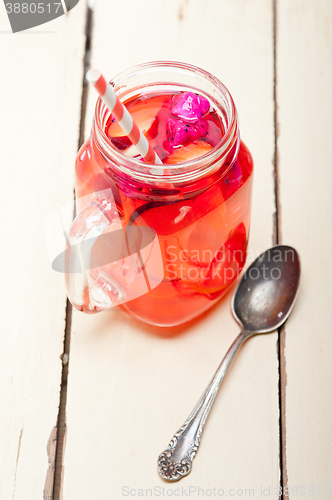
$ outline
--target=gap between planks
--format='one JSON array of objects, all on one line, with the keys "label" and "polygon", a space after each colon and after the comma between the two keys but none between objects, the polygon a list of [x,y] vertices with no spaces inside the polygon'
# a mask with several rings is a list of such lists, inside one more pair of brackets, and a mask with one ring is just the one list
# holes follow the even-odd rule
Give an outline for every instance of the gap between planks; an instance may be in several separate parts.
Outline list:
[{"label": "gap between planks", "polygon": [[[281,326],[278,330],[277,352],[278,358],[279,380],[279,451],[280,483],[281,492],[278,498],[284,500],[284,490],[288,485],[286,453],[286,390],[287,380],[285,350],[285,341],[286,333],[285,326]],[[273,72],[274,76],[273,89],[274,113],[274,179],[275,209],[273,240],[273,245],[281,244],[282,239],[281,232],[281,216],[279,174],[278,140],[279,134],[278,111],[277,88],[278,79],[277,78],[277,38],[278,28],[277,24],[278,4],[278,0],[273,0],[273,61],[274,65]]]},{"label": "gap between planks", "polygon": [[[62,496],[63,466],[65,448],[66,430],[66,414],[67,392],[69,368],[70,343],[71,337],[72,313],[72,306],[67,298],[66,312],[64,342],[64,347],[62,357],[62,372],[60,392],[60,399],[57,426],[57,432],[55,458],[55,463],[53,481],[53,491],[52,500],[61,500]],[[85,47],[83,64],[84,66],[82,86],[81,111],[80,119],[78,149],[83,145],[84,139],[84,128],[88,90],[87,82],[85,77],[90,61],[90,56],[93,10],[87,5],[86,17],[85,36]],[[75,189],[73,195],[75,201]]]}]

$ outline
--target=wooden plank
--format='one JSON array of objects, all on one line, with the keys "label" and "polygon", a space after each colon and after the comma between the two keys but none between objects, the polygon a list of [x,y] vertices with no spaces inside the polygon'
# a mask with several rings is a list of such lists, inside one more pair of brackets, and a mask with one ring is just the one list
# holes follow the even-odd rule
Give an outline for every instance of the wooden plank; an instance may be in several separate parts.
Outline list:
[{"label": "wooden plank", "polygon": [[278,0],[277,41],[277,90],[279,133],[278,145],[282,243],[294,245],[299,251],[302,263],[302,283],[297,305],[286,326],[286,338],[284,351],[285,365],[285,375],[286,447],[284,451],[286,460],[286,472],[283,483],[290,488],[290,498],[295,498],[296,492],[295,487],[302,487],[302,497],[306,487],[307,497],[332,499],[331,472],[332,468],[331,439],[332,404],[331,395],[332,369],[332,340],[330,335],[332,270],[330,260],[332,247],[331,220],[332,147],[330,138],[332,127],[332,71],[331,67],[332,53],[332,2],[322,0],[292,1]]},{"label": "wooden plank", "polygon": [[54,272],[48,260],[44,236],[44,220],[46,215],[73,197],[73,165],[78,141],[82,80],[82,63],[84,51],[85,1],[69,13],[42,27],[13,35],[3,13],[0,24],[0,63],[1,67],[0,94],[1,118],[0,122],[2,183],[1,206],[2,215],[1,315],[2,348],[0,354],[0,471],[0,498],[5,500],[16,499],[32,500],[52,498],[57,420],[62,367],[60,358],[63,348],[66,300],[63,276]]},{"label": "wooden plank", "polygon": [[[243,490],[253,488],[258,497],[261,486],[271,489],[271,497],[275,498],[279,479],[278,390],[277,334],[252,339],[242,350],[226,378],[208,421],[191,475],[180,483],[167,485],[159,477],[156,470],[157,457],[191,410],[239,329],[230,314],[230,293],[214,310],[175,337],[168,337],[168,332],[139,323],[117,310],[94,316],[86,316],[74,311],[67,407],[68,432],[64,468],[64,499],[119,498],[128,491],[124,486],[135,489],[161,487],[174,491],[177,487],[223,488],[226,492],[232,488]],[[272,3],[260,0],[248,3],[244,0],[229,1],[211,0],[183,2],[146,0],[139,2],[132,0],[121,2],[96,2],[93,20],[92,65],[100,67],[108,77],[132,65],[149,60],[168,59],[183,60],[203,67],[219,77],[230,89],[236,101],[241,122],[242,135],[252,151],[256,167],[250,251],[253,258],[272,244],[274,203],[273,174],[274,137],[273,74],[273,34]],[[96,95],[90,92],[86,124],[88,134]],[[197,491],[190,496],[197,498]]]}]

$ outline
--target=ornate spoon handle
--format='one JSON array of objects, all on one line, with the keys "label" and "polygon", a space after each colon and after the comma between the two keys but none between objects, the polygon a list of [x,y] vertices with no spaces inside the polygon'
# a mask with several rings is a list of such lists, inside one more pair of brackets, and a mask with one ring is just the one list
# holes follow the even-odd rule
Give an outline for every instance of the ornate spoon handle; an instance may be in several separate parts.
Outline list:
[{"label": "ornate spoon handle", "polygon": [[238,349],[247,338],[253,334],[243,330],[238,336],[230,347],[205,391],[186,421],[182,426],[174,435],[169,444],[168,448],[161,453],[158,458],[158,472],[163,479],[170,481],[176,481],[189,474],[192,466],[192,461],[199,447],[201,436],[206,420],[222,381],[231,362]]}]

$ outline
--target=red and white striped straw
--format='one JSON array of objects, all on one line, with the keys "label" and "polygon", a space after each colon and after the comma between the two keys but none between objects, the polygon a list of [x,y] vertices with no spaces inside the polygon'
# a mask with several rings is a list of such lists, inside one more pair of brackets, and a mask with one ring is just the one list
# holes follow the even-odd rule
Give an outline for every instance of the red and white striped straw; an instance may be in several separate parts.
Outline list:
[{"label": "red and white striped straw", "polygon": [[[86,75],[87,80],[92,83],[103,101],[115,118],[124,132],[129,138],[147,164],[158,164],[162,165],[162,162],[151,146],[142,132],[134,121],[131,115],[116,94],[112,86],[105,79],[99,70],[95,69],[90,69]],[[155,169],[151,168],[151,172],[157,174],[163,174],[163,169]]]}]

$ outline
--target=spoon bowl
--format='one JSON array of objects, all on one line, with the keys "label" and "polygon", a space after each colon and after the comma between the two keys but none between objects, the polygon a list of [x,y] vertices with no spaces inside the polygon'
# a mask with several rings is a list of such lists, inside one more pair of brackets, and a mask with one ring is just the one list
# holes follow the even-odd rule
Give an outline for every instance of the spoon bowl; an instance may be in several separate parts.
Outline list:
[{"label": "spoon bowl", "polygon": [[233,297],[232,304],[232,311],[235,318],[245,331],[256,333],[266,333],[275,330],[282,325],[289,315],[295,303],[300,279],[300,262],[298,254],[294,248],[282,244],[271,248],[259,256],[246,271]]}]

